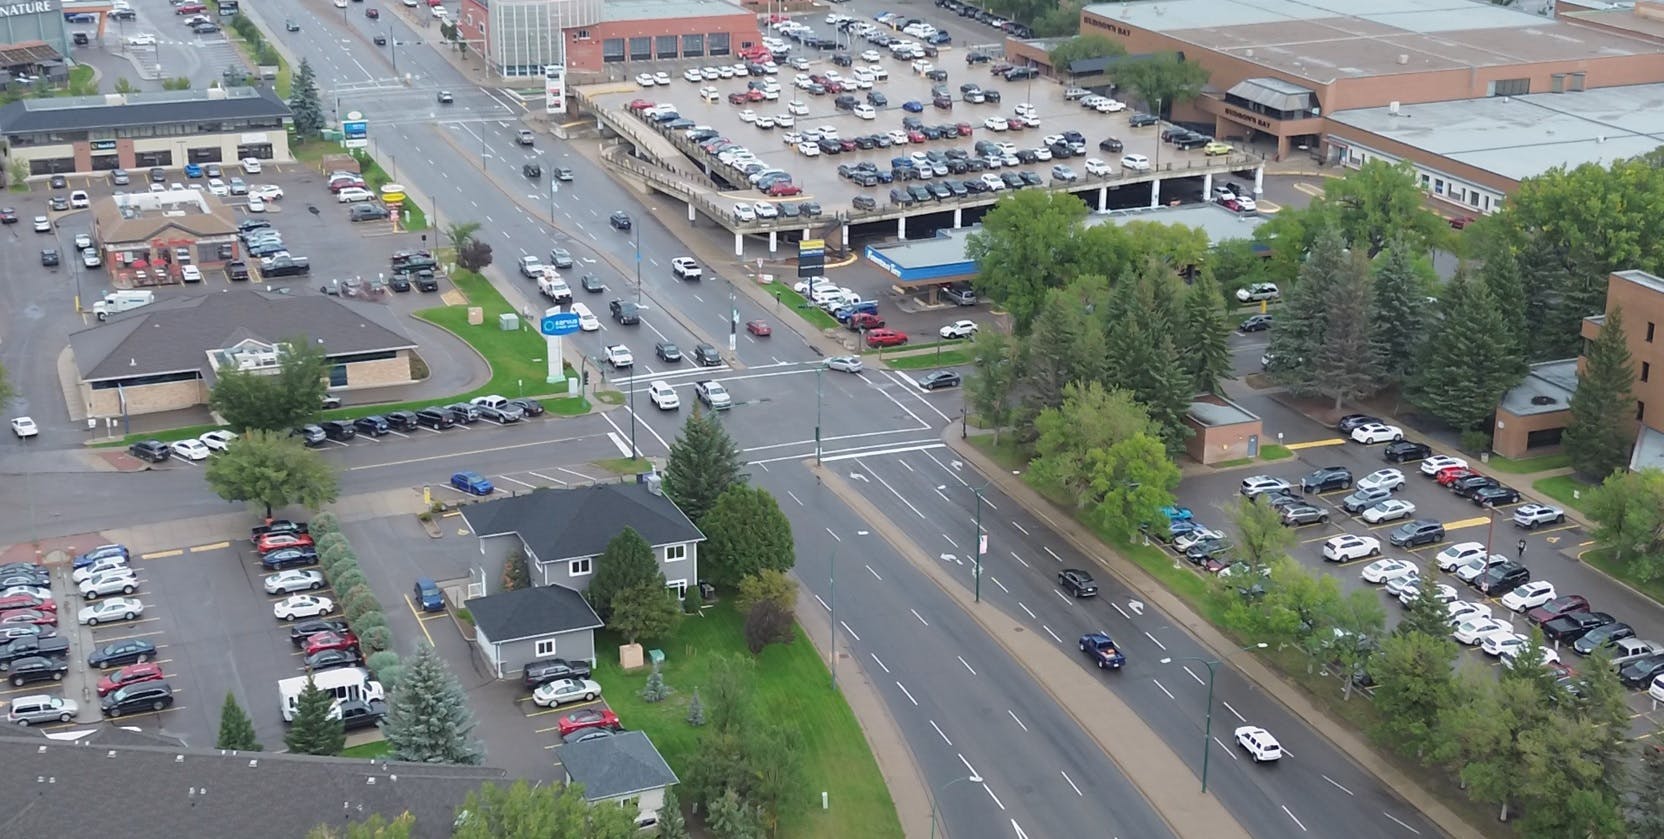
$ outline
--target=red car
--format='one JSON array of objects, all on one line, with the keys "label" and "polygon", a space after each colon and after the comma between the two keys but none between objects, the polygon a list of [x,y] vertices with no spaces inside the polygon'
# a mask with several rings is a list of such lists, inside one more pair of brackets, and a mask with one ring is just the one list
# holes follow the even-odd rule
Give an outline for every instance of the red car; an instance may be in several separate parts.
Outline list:
[{"label": "red car", "polygon": [[256,543],[257,550],[263,554],[285,549],[307,547],[313,546],[314,542],[310,534],[300,533],[302,534],[263,534]]},{"label": "red car", "polygon": [[58,617],[56,612],[36,609],[14,609],[0,613],[0,623],[27,623],[41,625],[54,626],[58,625]]},{"label": "red car", "polygon": [[631,112],[639,113],[645,110],[656,106],[656,103],[650,100],[640,99],[635,99],[630,102],[627,107]]},{"label": "red car", "polygon": [[926,142],[926,138],[922,131],[916,130],[910,130],[907,134],[908,140],[910,143],[919,144]]},{"label": "red car", "polygon": [[105,675],[97,684],[97,694],[103,697],[125,686],[140,682],[159,680],[165,677],[160,665],[153,663],[140,663],[119,668]]},{"label": "red car", "polygon": [[368,8],[366,11],[366,17],[369,19],[379,19],[379,10],[375,8]]},{"label": "red car", "polygon": [[890,346],[898,346],[906,343],[909,338],[906,334],[896,330],[884,329],[873,329],[866,332],[866,342],[869,347],[874,348]]},{"label": "red car", "polygon": [[748,102],[745,92],[733,92],[727,97],[730,104],[735,105],[742,105]]},{"label": "red car", "polygon": [[192,2],[187,2],[176,7],[176,15],[186,15],[199,14],[205,12],[206,8],[203,4]]},{"label": "red car", "polygon": [[577,731],[588,728],[605,728],[617,730],[621,727],[616,713],[609,709],[598,709],[590,708],[575,711],[560,717],[557,721],[559,734],[563,737]]},{"label": "red car", "polygon": [[961,123],[956,124],[955,129],[959,137],[967,137],[972,136],[974,128],[970,123],[961,122]]},{"label": "red car", "polygon": [[1589,603],[1586,598],[1580,595],[1565,595],[1527,612],[1527,618],[1532,624],[1541,625],[1554,618],[1570,612],[1589,609]]},{"label": "red car", "polygon": [[1223,207],[1234,212],[1242,212],[1242,204],[1235,198],[1229,198],[1227,199],[1223,199],[1220,203]]},{"label": "red car", "polygon": [[1462,230],[1468,225],[1476,221],[1476,218],[1472,216],[1463,216],[1449,219],[1449,224],[1453,229]]},{"label": "red car", "polygon": [[338,177],[331,180],[328,185],[330,192],[334,193],[338,193],[342,190],[350,187],[365,188],[365,181],[360,178],[354,177]]},{"label": "red car", "polygon": [[18,594],[0,598],[0,612],[19,609],[35,609],[45,611],[57,611],[57,603],[52,600],[43,600],[31,594]]},{"label": "red car", "polygon": [[852,331],[859,331],[865,329],[875,329],[885,327],[885,322],[879,315],[865,312],[859,312],[852,315],[848,323],[848,328]]},{"label": "red car", "polygon": [[1481,474],[1466,467],[1459,467],[1453,466],[1440,469],[1434,476],[1437,483],[1441,486],[1448,487],[1460,479],[1472,476],[1477,476]]},{"label": "red car", "polygon": [[787,181],[780,181],[770,185],[767,191],[767,195],[775,197],[790,196],[795,196],[802,193],[801,187]]},{"label": "red car", "polygon": [[769,324],[761,320],[753,320],[746,323],[746,328],[751,335],[762,337],[766,337],[772,335],[772,330]]},{"label": "red car", "polygon": [[763,101],[766,95],[760,90],[751,89],[744,92],[745,100],[748,102],[756,102]]},{"label": "red car", "polygon": [[345,650],[356,649],[359,640],[351,631],[341,633],[328,632],[315,634],[308,637],[304,649],[304,655],[308,656],[327,650]]}]

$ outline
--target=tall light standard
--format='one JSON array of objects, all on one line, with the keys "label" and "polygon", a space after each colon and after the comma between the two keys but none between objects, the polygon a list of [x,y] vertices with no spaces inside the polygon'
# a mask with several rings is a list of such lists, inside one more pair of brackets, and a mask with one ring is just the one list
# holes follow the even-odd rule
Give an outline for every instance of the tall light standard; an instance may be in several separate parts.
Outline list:
[{"label": "tall light standard", "polygon": [[836,689],[837,679],[836,666],[837,658],[836,643],[837,631],[835,584],[835,560],[837,548],[835,543],[829,555],[829,593],[830,633],[831,637],[830,654],[831,659],[830,666],[832,687]]},{"label": "tall light standard", "polygon": [[821,429],[822,413],[822,378],[826,368],[823,364],[816,369],[816,420],[814,434],[816,465],[820,466],[822,462],[822,433]]},{"label": "tall light standard", "polygon": [[[1201,775],[1201,793],[1207,793],[1207,779],[1212,740],[1211,733],[1211,725],[1214,702],[1214,693],[1216,669],[1222,663],[1218,660],[1189,656],[1167,657],[1160,659],[1160,663],[1169,664],[1179,661],[1193,661],[1204,665],[1209,673],[1207,685],[1208,691],[1204,730],[1204,750]],[[1268,645],[1261,642],[1240,649],[1263,649]]]},{"label": "tall light standard", "polygon": [[939,797],[950,787],[959,782],[967,781],[973,784],[979,784],[983,782],[983,778],[974,772],[970,775],[959,777],[948,781],[931,796],[931,826],[930,839],[935,839],[939,811],[938,804]]},{"label": "tall light standard", "polygon": [[973,557],[974,589],[974,602],[980,603],[980,590],[982,574],[983,532],[980,526],[980,513],[983,502],[983,493],[991,485],[991,481],[980,487],[971,488],[975,497],[974,516],[974,527],[972,543]]}]

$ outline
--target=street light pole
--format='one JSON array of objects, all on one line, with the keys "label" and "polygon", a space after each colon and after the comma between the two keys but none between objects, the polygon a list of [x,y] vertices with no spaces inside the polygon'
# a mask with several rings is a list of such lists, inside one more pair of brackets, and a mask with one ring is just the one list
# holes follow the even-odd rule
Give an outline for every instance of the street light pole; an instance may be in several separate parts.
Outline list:
[{"label": "street light pole", "polygon": [[967,781],[973,784],[979,784],[984,781],[981,777],[973,772],[973,774],[956,778],[945,783],[931,798],[931,826],[930,839],[935,839],[939,811],[938,804],[939,797],[950,787],[959,782]]},{"label": "street light pole", "polygon": [[980,592],[982,573],[982,538],[983,534],[980,524],[980,514],[983,501],[982,493],[987,489],[989,483],[984,486],[972,489],[975,496],[974,519],[974,529],[972,542],[974,579],[974,602],[980,603]]},{"label": "street light pole", "polygon": [[829,555],[829,591],[830,633],[831,637],[830,652],[830,667],[832,684],[835,690],[837,683],[836,663],[837,659],[836,642],[837,632],[835,585],[835,571],[836,543]]},{"label": "street light pole", "polygon": [[816,465],[821,466],[822,446],[821,432],[822,412],[822,377],[825,369],[824,365],[816,368],[816,419],[814,436],[815,446]]},{"label": "street light pole", "polygon": [[[1190,656],[1160,658],[1160,663],[1169,664],[1178,661],[1192,661],[1200,663],[1208,669],[1209,675],[1207,683],[1208,692],[1204,728],[1204,747],[1201,776],[1201,793],[1206,794],[1209,763],[1212,742],[1211,725],[1213,713],[1216,670],[1221,661]],[[1266,644],[1262,642],[1239,649],[1266,648]]]}]

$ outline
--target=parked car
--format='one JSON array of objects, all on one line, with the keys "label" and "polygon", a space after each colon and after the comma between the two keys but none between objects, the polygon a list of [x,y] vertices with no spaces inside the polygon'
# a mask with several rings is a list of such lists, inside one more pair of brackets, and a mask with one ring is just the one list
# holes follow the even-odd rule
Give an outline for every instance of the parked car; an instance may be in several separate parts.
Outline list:
[{"label": "parked car", "polygon": [[454,488],[471,495],[480,496],[490,495],[495,490],[492,482],[476,472],[468,471],[454,473],[450,479],[450,485]]},{"label": "parked car", "polygon": [[149,662],[157,657],[157,650],[152,642],[142,639],[127,639],[102,646],[88,656],[88,666],[99,669],[117,666]]},{"label": "parked car", "polygon": [[537,659],[527,664],[523,673],[523,682],[526,687],[533,688],[548,682],[561,679],[588,679],[591,671],[590,663],[580,660],[571,661],[561,658]]},{"label": "parked car", "polygon": [[579,701],[592,701],[601,695],[601,686],[593,680],[585,679],[564,678],[542,683],[533,692],[533,702],[540,707],[553,707],[570,702]]},{"label": "parked car", "polygon": [[121,688],[102,699],[100,703],[102,712],[108,717],[118,717],[128,714],[146,711],[158,712],[172,705],[174,701],[173,691],[167,680],[152,680],[129,685]]},{"label": "parked car", "polygon": [[67,723],[75,719],[79,712],[79,705],[73,700],[51,695],[28,695],[11,698],[8,710],[8,722],[24,727],[36,724],[55,722]]}]

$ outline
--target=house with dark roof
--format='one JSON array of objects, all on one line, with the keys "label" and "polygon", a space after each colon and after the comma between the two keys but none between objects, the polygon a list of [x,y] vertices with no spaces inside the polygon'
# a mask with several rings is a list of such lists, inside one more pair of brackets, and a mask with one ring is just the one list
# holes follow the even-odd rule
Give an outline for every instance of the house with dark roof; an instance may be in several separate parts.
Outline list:
[{"label": "house with dark roof", "polygon": [[567,783],[581,783],[585,800],[593,806],[603,803],[635,808],[637,825],[644,828],[656,825],[666,789],[680,781],[643,731],[621,731],[610,736],[563,745],[560,756]]},{"label": "house with dark roof", "polygon": [[474,621],[476,646],[497,677],[504,678],[521,672],[530,661],[554,657],[595,662],[594,630],[602,627],[603,623],[582,595],[574,589],[559,585],[537,585],[532,587],[470,599],[464,603]]},{"label": "house with dark roof", "polygon": [[80,381],[79,394],[88,417],[111,417],[182,409],[206,403],[219,370],[278,370],[289,341],[302,338],[320,344],[326,353],[330,389],[370,388],[409,384],[416,345],[385,307],[354,303],[323,295],[289,295],[237,288],[214,294],[163,299],[70,334],[70,344]]},{"label": "house with dark roof", "polygon": [[119,814],[123,839],[170,839],[234,835],[242,839],[295,839],[317,825],[361,822],[376,813],[389,820],[408,812],[414,819],[413,837],[450,837],[457,809],[471,792],[489,781],[503,786],[512,782],[502,770],[479,767],[420,764],[284,754],[190,749],[181,746],[91,738],[68,742],[23,733],[0,736],[0,787],[9,799],[4,818],[6,836],[62,836],[68,825],[86,824],[90,791],[96,791],[99,813]]}]

